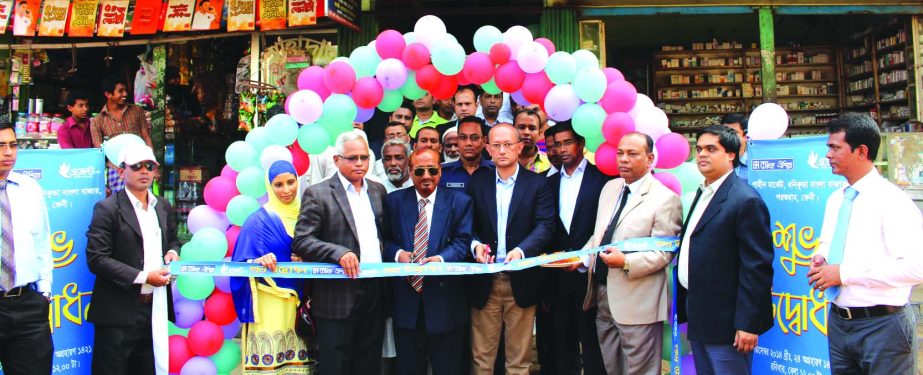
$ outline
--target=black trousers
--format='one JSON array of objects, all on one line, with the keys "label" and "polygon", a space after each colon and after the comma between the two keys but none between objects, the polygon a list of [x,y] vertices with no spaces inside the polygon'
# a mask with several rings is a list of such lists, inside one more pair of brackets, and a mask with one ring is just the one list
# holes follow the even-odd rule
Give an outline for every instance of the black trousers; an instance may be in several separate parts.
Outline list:
[{"label": "black trousers", "polygon": [[549,303],[549,311],[537,311],[537,328],[542,348],[539,352],[542,374],[605,374],[596,328],[596,308],[584,312],[582,307],[586,292],[586,274],[575,272],[565,272],[558,270],[547,270],[551,281],[548,287],[546,299]]},{"label": "black trousers", "polygon": [[23,287],[20,295],[16,297],[3,297],[0,293],[0,364],[3,368],[4,374],[11,375],[24,375],[28,374],[47,375],[51,373],[53,346],[48,318],[49,314],[49,303],[47,299],[30,287]]},{"label": "black trousers", "polygon": [[151,307],[140,311],[136,316],[132,324],[125,326],[113,326],[96,323],[94,333],[94,346],[92,366],[92,374],[97,375],[140,375],[155,374],[151,318]]},{"label": "black trousers", "polygon": [[427,375],[427,360],[431,364],[433,375],[462,375],[463,371],[466,351],[463,345],[464,330],[467,325],[463,324],[447,332],[432,335],[427,333],[425,322],[424,309],[421,302],[418,312],[417,323],[415,329],[409,329],[394,327],[395,343],[397,351],[396,366],[396,374],[407,375]]},{"label": "black trousers", "polygon": [[384,332],[383,286],[380,280],[372,279],[362,285],[356,297],[356,301],[349,316],[343,319],[331,319],[317,318],[318,333],[317,338],[319,354],[319,369],[321,374],[356,375],[382,374],[382,347]]}]

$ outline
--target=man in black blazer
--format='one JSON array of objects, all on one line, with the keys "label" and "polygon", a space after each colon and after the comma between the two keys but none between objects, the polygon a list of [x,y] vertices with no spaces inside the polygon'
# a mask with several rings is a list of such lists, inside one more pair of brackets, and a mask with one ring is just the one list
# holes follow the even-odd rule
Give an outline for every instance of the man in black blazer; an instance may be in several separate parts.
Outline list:
[{"label": "man in black blazer", "polygon": [[773,322],[771,297],[773,248],[768,209],[758,193],[734,174],[733,169],[738,162],[739,139],[732,129],[722,125],[715,125],[704,128],[697,139],[696,157],[699,170],[706,179],[697,193],[682,231],[682,241],[676,275],[680,286],[677,291],[678,311],[680,322],[688,321],[688,332],[698,374],[750,374],[752,353],[758,342],[758,336],[771,328]]},{"label": "man in black blazer", "polygon": [[365,134],[357,129],[339,134],[336,143],[336,154],[334,158],[338,171],[335,175],[305,190],[292,244],[292,252],[308,262],[321,262],[339,264],[351,279],[313,280],[312,311],[317,320],[320,373],[328,374],[380,374],[382,365],[382,346],[384,331],[384,303],[386,280],[377,278],[357,279],[360,264],[382,263],[383,254],[382,240],[385,230],[383,203],[386,191],[383,185],[365,178],[371,162]]},{"label": "man in black blazer", "polygon": [[[489,150],[497,167],[495,171],[479,171],[472,176],[467,189],[474,203],[474,239],[472,249],[475,260],[481,263],[506,262],[539,255],[546,250],[553,234],[553,201],[544,177],[519,167],[518,156],[522,148],[518,131],[510,125],[500,124],[491,129],[489,136]],[[506,374],[528,374],[531,361],[531,345],[533,321],[539,297],[540,270],[535,267],[521,271],[473,276],[469,278],[468,293],[472,307],[472,372],[476,374],[493,374],[495,360],[501,332],[505,335]]]},{"label": "man in black blazer", "polygon": [[[605,374],[596,328],[596,308],[583,311],[583,301],[587,291],[587,282],[585,273],[549,268],[543,270],[542,300],[549,310],[540,309],[537,313],[538,323],[538,336],[544,336],[542,341],[548,344],[548,352],[539,353],[543,374],[581,374],[581,352],[584,374]],[[550,135],[554,142],[548,145],[549,149],[556,149],[562,162],[562,170],[548,177],[548,185],[552,193],[554,205],[556,209],[555,234],[550,250],[555,251],[581,250],[593,234],[596,220],[599,199],[603,187],[612,177],[605,175],[584,158],[585,139],[574,131],[570,121],[559,122],[545,131],[546,136]]]},{"label": "man in black blazer", "polygon": [[[158,164],[150,148],[146,146],[134,146],[123,151],[118,171],[125,182],[125,189],[96,204],[87,234],[87,259],[89,270],[96,275],[93,291],[93,299],[88,312],[88,320],[94,323],[95,329],[92,374],[155,374],[155,365],[167,364],[168,359],[167,344],[152,336],[152,316],[162,315],[163,311],[152,311],[157,307],[167,308],[166,314],[172,320],[171,302],[172,298],[168,284],[170,279],[169,273],[163,266],[179,258],[179,245],[172,208],[167,200],[154,195],[149,189],[153,182]],[[166,322],[155,322],[164,326],[156,328],[166,330]]]},{"label": "man in black blazer", "polygon": [[[419,149],[410,156],[411,174],[414,187],[393,192],[387,196],[385,204],[390,229],[386,236],[386,261],[423,264],[431,262],[465,262],[468,258],[468,249],[471,242],[472,208],[471,199],[463,192],[453,189],[437,188],[440,175],[439,153],[431,149]],[[392,278],[393,314],[397,354],[396,373],[410,375],[426,375],[428,359],[434,374],[462,374],[466,356],[463,344],[470,312],[465,298],[462,278],[449,276],[428,276],[420,277]]]}]

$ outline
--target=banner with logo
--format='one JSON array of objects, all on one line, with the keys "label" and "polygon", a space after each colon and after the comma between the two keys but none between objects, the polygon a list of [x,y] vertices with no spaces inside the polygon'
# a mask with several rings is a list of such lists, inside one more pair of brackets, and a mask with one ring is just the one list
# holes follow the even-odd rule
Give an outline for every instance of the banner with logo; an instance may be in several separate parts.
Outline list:
[{"label": "banner with logo", "polygon": [[59,37],[64,35],[69,8],[69,0],[45,0],[42,11],[41,20],[39,27],[39,36],[44,36]]},{"label": "banner with logo", "polygon": [[41,4],[41,0],[16,0],[13,12],[13,31],[15,36],[23,36],[30,37],[35,36],[37,23],[39,19],[39,15]]},{"label": "banner with logo", "polygon": [[14,2],[11,0],[0,0],[0,30],[6,30],[9,23],[11,13],[14,7]]},{"label": "banner with logo", "polygon": [[220,24],[223,4],[223,0],[198,0],[192,23],[191,30],[216,30],[220,28]]},{"label": "banner with logo", "polygon": [[168,0],[165,19],[163,27],[163,31],[167,32],[178,31],[189,31],[191,28],[191,24],[193,16],[194,8],[196,4],[195,0]]},{"label": "banner with logo", "polygon": [[764,141],[753,141],[748,149],[750,157],[749,183],[760,193],[770,212],[772,235],[775,255],[774,262],[773,297],[775,326],[765,334],[761,335],[753,356],[753,373],[758,374],[830,374],[827,335],[829,305],[823,294],[812,289],[807,280],[809,265],[818,245],[826,201],[833,191],[846,185],[845,179],[832,173],[826,154],[826,136],[810,137]]},{"label": "banner with logo", "polygon": [[126,16],[129,4],[129,0],[102,0],[100,8],[99,24],[97,30],[97,36],[104,37],[122,37],[124,33],[126,21]]},{"label": "banner with logo", "polygon": [[228,11],[227,32],[242,31],[251,31],[255,29],[256,11],[256,0],[228,0]]},{"label": "banner with logo", "polygon": [[133,15],[131,26],[131,35],[146,35],[155,34],[157,31],[163,3],[161,0],[136,0]]},{"label": "banner with logo", "polygon": [[86,259],[86,234],[95,203],[105,197],[105,174],[103,153],[97,149],[34,150],[20,150],[14,170],[35,178],[43,188],[49,216],[54,266],[49,320],[54,344],[52,373],[74,375],[90,374],[94,332],[92,324],[85,321],[95,278],[88,269]]},{"label": "banner with logo", "polygon": [[260,30],[263,31],[282,29],[286,27],[286,0],[259,0],[259,8],[258,13],[260,21]]},{"label": "banner with logo", "polygon": [[316,24],[317,10],[317,4],[315,0],[288,0],[288,25],[291,27],[312,25]]}]

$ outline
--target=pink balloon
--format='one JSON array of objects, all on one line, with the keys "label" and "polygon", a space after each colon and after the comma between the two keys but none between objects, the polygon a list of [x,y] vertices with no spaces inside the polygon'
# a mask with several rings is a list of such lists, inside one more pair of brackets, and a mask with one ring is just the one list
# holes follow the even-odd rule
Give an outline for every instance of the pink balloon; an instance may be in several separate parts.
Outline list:
[{"label": "pink balloon", "polygon": [[629,82],[623,80],[613,82],[609,84],[603,96],[598,103],[607,113],[618,112],[627,112],[634,106],[637,99],[637,92],[635,87]]},{"label": "pink balloon", "polygon": [[511,93],[510,97],[518,104],[521,106],[528,106],[532,104],[526,99],[524,97],[521,91],[516,91],[512,93]]},{"label": "pink balloon", "polygon": [[495,83],[502,91],[510,93],[519,91],[523,84],[525,79],[525,73],[523,72],[515,61],[509,61],[497,67],[495,74]]},{"label": "pink balloon", "polygon": [[345,94],[352,90],[356,82],[356,73],[352,66],[345,62],[341,61],[336,61],[329,64],[324,71],[323,81],[326,86],[332,93]]},{"label": "pink balloon", "polygon": [[493,76],[495,71],[495,67],[493,62],[488,54],[481,52],[474,52],[466,58],[462,71],[466,79],[478,85],[488,82]]},{"label": "pink balloon", "polygon": [[[323,79],[324,75],[324,69],[319,66],[312,66],[302,70],[297,79],[297,86],[299,90],[309,90],[313,91],[320,96],[322,100],[327,98],[331,93],[324,83]],[[286,106],[286,111],[288,114],[288,109]]]},{"label": "pink balloon", "polygon": [[617,69],[610,67],[606,67],[603,71],[607,79],[607,84],[617,81],[624,81],[625,79],[623,74]]},{"label": "pink balloon", "polygon": [[668,172],[661,171],[653,174],[654,179],[655,178],[668,188],[674,192],[678,195],[682,195],[682,191],[681,184],[678,178]]},{"label": "pink balloon", "polygon": [[521,89],[525,98],[532,103],[544,103],[545,97],[554,85],[543,71],[536,73],[526,75]]},{"label": "pink balloon", "polygon": [[378,36],[375,43],[375,48],[379,56],[383,59],[391,58],[400,59],[406,46],[406,42],[401,33],[395,30],[390,30],[390,29],[381,32]]},{"label": "pink balloon", "polygon": [[634,120],[627,114],[623,112],[614,112],[607,115],[602,126],[602,133],[607,142],[617,145],[622,137],[626,134],[635,131]]},{"label": "pink balloon", "polygon": [[323,108],[323,100],[319,94],[311,90],[300,90],[293,93],[289,96],[289,109],[288,114],[300,124],[308,124],[316,122],[321,116]]},{"label": "pink balloon", "polygon": [[233,180],[236,180],[238,173],[238,172],[233,170],[229,165],[225,165],[222,169],[220,175],[223,177],[229,178]]},{"label": "pink balloon", "polygon": [[211,321],[203,320],[192,326],[188,332],[187,341],[189,348],[194,354],[201,356],[209,356],[215,354],[221,347],[224,341],[224,334],[220,327]]},{"label": "pink balloon", "polygon": [[617,176],[620,174],[618,168],[618,161],[617,146],[607,142],[605,142],[599,146],[595,153],[595,159],[597,168],[605,174],[612,176]]},{"label": "pink balloon", "polygon": [[226,237],[228,245],[228,250],[225,256],[230,256],[232,255],[237,242],[237,238],[240,232],[241,228],[240,226],[233,225],[227,229],[226,233]]},{"label": "pink balloon", "polygon": [[503,65],[510,61],[511,55],[512,53],[510,47],[503,43],[496,43],[489,49],[489,54],[493,62],[498,65]]},{"label": "pink balloon", "polygon": [[522,45],[517,51],[516,60],[522,70],[527,73],[538,73],[543,71],[548,60],[547,50],[541,44],[534,42],[530,42]]},{"label": "pink balloon", "polygon": [[169,373],[179,373],[185,363],[194,356],[194,355],[189,348],[187,342],[187,338],[180,335],[173,335],[168,338],[169,354]]},{"label": "pink balloon", "polygon": [[402,55],[402,60],[407,68],[413,70],[418,70],[430,63],[430,53],[426,46],[420,43],[411,43],[404,48]]},{"label": "pink balloon", "polygon": [[352,92],[352,97],[358,107],[365,108],[374,108],[380,103],[384,95],[384,91],[381,85],[377,79],[372,77],[363,77],[357,80]]},{"label": "pink balloon", "polygon": [[212,179],[206,183],[203,193],[206,204],[215,210],[223,212],[226,210],[229,201],[235,196],[240,194],[236,186],[236,181],[233,179],[219,176]]},{"label": "pink balloon", "polygon": [[545,47],[545,48],[548,52],[549,56],[557,51],[552,41],[546,38],[539,38],[534,40],[534,42],[538,43]]},{"label": "pink balloon", "polygon": [[225,232],[230,224],[224,212],[217,211],[207,205],[200,205],[193,208],[189,213],[187,220],[187,225],[190,233],[195,233],[204,228],[215,228]]},{"label": "pink balloon", "polygon": [[659,169],[671,169],[677,167],[688,159],[690,154],[690,146],[687,140],[683,135],[675,133],[669,133],[662,136],[656,141],[655,145],[658,155],[658,160],[655,167]]},{"label": "pink balloon", "polygon": [[[380,62],[376,70],[376,78],[381,85],[382,88],[388,90],[394,90],[399,89],[403,86],[407,79],[407,69],[401,60],[392,58],[388,58]],[[354,93],[356,90],[354,87]]]}]

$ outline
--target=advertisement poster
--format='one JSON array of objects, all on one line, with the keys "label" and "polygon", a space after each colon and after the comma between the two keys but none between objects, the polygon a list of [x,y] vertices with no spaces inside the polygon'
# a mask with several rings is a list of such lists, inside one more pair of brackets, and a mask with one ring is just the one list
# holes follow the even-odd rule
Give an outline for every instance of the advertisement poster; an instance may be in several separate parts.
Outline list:
[{"label": "advertisement poster", "polygon": [[827,337],[829,305],[823,294],[812,289],[806,280],[811,259],[818,245],[826,202],[831,193],[847,184],[844,177],[833,175],[827,157],[826,135],[809,137],[763,141],[753,141],[748,151],[750,155],[749,183],[760,193],[770,212],[775,257],[774,262],[773,297],[775,326],[760,337],[753,358],[753,374],[830,374]]},{"label": "advertisement poster", "polygon": [[43,188],[49,218],[54,266],[49,317],[54,347],[52,372],[56,374],[79,375],[90,374],[94,332],[93,325],[86,321],[86,314],[90,301],[94,279],[87,266],[85,234],[89,225],[94,204],[105,197],[105,174],[103,153],[98,149],[34,150],[19,150],[14,170],[35,178]]},{"label": "advertisement poster", "polygon": [[167,32],[186,31],[190,31],[195,4],[195,0],[168,0],[164,24],[163,31]]},{"label": "advertisement poster", "polygon": [[223,0],[198,0],[195,11],[192,24],[192,30],[216,30],[220,28],[221,17],[223,4]]},{"label": "advertisement poster", "polygon": [[11,13],[15,3],[11,0],[0,0],[0,30],[6,30],[9,23]]},{"label": "advertisement poster", "polygon": [[126,16],[129,4],[129,0],[102,0],[100,7],[99,24],[97,30],[97,36],[104,37],[122,37],[124,34],[126,20]]},{"label": "advertisement poster", "polygon": [[13,31],[15,36],[26,36],[31,37],[35,35],[37,22],[39,18],[41,0],[17,0],[13,12]]},{"label": "advertisement poster", "polygon": [[73,3],[68,29],[68,35],[75,37],[92,37],[95,31],[97,11],[98,4],[98,0],[75,0]]},{"label": "advertisement poster", "polygon": [[41,20],[39,24],[39,36],[62,37],[64,34],[69,8],[69,0],[45,0],[42,10]]},{"label": "advertisement poster", "polygon": [[288,0],[288,27],[313,25],[316,24],[317,10],[317,4],[315,0]]},{"label": "advertisement poster", "polygon": [[263,31],[282,29],[286,28],[286,0],[259,0],[259,11],[258,15],[260,20],[260,30]]},{"label": "advertisement poster", "polygon": [[227,32],[242,31],[251,31],[255,29],[255,24],[256,0],[228,0],[228,11]]},{"label": "advertisement poster", "polygon": [[358,16],[361,10],[361,5],[359,0],[326,0],[326,9],[324,15],[336,22],[343,25],[358,31],[359,29],[358,20]]},{"label": "advertisement poster", "polygon": [[159,0],[136,0],[133,15],[131,26],[131,35],[146,35],[155,34],[157,30],[162,8],[163,2]]}]

